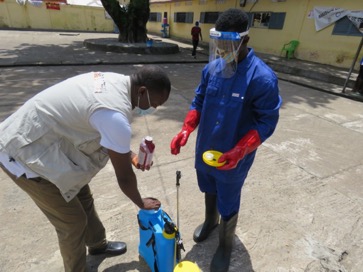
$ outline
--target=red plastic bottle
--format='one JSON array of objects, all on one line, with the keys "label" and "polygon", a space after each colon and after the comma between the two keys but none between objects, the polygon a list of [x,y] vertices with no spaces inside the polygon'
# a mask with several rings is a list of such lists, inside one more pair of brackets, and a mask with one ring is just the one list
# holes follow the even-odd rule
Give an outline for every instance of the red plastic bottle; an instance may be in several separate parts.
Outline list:
[{"label": "red plastic bottle", "polygon": [[155,145],[153,142],[153,138],[150,136],[146,136],[142,141],[140,144],[140,146],[138,156],[138,163],[140,167],[140,168],[149,169],[150,169],[153,157],[153,154],[155,149]]}]

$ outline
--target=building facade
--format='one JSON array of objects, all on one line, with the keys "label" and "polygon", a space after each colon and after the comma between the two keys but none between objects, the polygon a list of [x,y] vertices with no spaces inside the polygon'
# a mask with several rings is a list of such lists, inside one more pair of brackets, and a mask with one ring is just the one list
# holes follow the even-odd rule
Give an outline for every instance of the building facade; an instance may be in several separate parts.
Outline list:
[{"label": "building facade", "polygon": [[[330,7],[339,8],[349,11],[363,11],[362,0],[349,0],[345,1],[333,0],[185,0],[150,0],[151,15],[148,24],[148,31],[152,33],[160,33],[162,29],[163,19],[169,24],[169,36],[187,40],[191,40],[190,31],[196,20],[200,22],[204,42],[209,42],[209,31],[214,25],[219,13],[231,7],[240,8],[247,12],[251,20],[250,29],[250,40],[249,45],[257,51],[280,56],[283,45],[292,40],[298,40],[299,44],[295,56],[300,59],[342,67],[350,67],[359,47],[363,35],[346,16],[322,29],[317,32],[313,12],[315,7]],[[359,68],[357,63],[355,69]]]},{"label": "building facade", "polygon": [[[147,28],[149,33],[174,38],[182,39],[191,43],[190,31],[195,22],[199,20],[203,38],[203,42],[206,46],[209,41],[209,31],[213,26],[220,12],[232,7],[242,9],[248,13],[250,18],[250,40],[249,45],[257,51],[279,56],[283,45],[292,40],[298,40],[299,44],[295,54],[295,58],[336,66],[349,68],[357,54],[363,35],[358,29],[346,15],[335,21],[318,31],[317,24],[313,11],[317,8],[322,8],[322,15],[333,8],[338,10],[328,20],[343,14],[339,9],[344,11],[355,12],[361,17],[356,20],[363,22],[363,7],[362,0],[348,0],[344,1],[336,0],[150,0],[150,16]],[[35,29],[81,31],[114,32],[115,28],[112,20],[104,10],[100,1],[62,0],[43,1],[39,0],[0,0],[0,29],[7,29],[11,28],[20,29]],[[128,0],[120,0],[120,5],[127,5]],[[93,3],[93,7],[82,4],[88,2]],[[363,50],[359,53],[358,60],[363,56]],[[354,69],[360,69],[357,62]]]},{"label": "building facade", "polygon": [[[22,29],[35,30],[84,31],[113,32],[114,28],[114,25],[112,20],[105,11],[102,4],[96,5],[77,4],[82,0],[70,0],[70,4],[66,1],[59,0],[55,1],[32,1],[0,0],[0,29]],[[92,3],[97,4],[96,1],[83,1],[83,3]]]}]

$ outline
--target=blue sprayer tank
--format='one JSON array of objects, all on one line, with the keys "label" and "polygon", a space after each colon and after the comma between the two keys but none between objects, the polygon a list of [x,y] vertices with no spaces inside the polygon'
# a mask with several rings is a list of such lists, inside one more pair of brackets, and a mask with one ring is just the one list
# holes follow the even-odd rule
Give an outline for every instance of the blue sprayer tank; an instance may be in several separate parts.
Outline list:
[{"label": "blue sprayer tank", "polygon": [[176,239],[179,234],[175,225],[167,214],[160,208],[157,210],[140,210],[138,214],[139,232],[140,236],[139,251],[140,256],[144,259],[152,271],[153,272],[172,272],[179,260],[176,259]]}]

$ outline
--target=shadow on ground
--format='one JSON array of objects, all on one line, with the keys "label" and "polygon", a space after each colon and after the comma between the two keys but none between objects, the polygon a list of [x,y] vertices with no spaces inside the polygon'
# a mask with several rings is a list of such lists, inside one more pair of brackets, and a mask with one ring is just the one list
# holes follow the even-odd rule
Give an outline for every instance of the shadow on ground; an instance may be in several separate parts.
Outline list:
[{"label": "shadow on ground", "polygon": [[[203,242],[198,244],[195,244],[190,251],[186,254],[184,259],[195,263],[199,266],[201,270],[205,272],[210,270],[210,264],[218,245],[218,230],[219,229],[215,230],[210,238]],[[250,256],[246,248],[240,239],[236,235],[234,241],[235,243],[234,248],[232,253],[230,266],[229,268],[229,272],[254,272],[251,261]]]}]

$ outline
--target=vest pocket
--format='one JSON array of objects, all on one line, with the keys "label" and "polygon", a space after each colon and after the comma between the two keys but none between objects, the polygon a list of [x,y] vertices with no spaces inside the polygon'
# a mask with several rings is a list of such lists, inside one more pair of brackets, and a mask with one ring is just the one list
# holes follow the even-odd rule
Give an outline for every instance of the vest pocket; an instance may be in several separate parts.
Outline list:
[{"label": "vest pocket", "polygon": [[66,139],[62,138],[60,142],[60,151],[68,158],[69,162],[70,162],[84,170],[92,172],[97,171],[97,172],[100,170],[98,161],[93,161],[93,157],[92,154],[96,153],[100,153],[100,148],[97,152],[93,150],[94,146],[90,145],[88,151],[90,151],[86,153],[85,149],[81,151],[77,148],[70,142]]},{"label": "vest pocket", "polygon": [[26,163],[29,168],[40,175],[53,183],[63,192],[67,192],[76,186],[81,183],[84,184],[88,183],[92,178],[100,169],[92,164],[88,157],[77,150],[66,141],[60,141],[62,142],[57,142],[51,145],[42,155],[35,159]]}]

